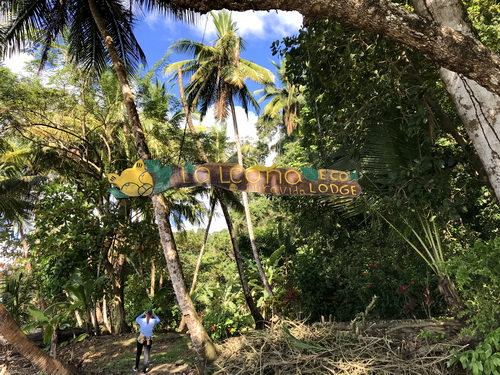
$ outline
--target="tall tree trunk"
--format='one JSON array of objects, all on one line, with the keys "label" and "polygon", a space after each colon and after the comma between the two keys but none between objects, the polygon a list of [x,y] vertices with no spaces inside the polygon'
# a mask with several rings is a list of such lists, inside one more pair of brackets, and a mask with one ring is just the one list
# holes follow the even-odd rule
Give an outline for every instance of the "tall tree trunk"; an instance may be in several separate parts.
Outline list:
[{"label": "tall tree trunk", "polygon": [[108,311],[106,294],[104,292],[103,296],[102,305],[102,311],[104,324],[108,332],[110,333],[112,332],[112,328],[111,323],[109,317]]},{"label": "tall tree trunk", "polygon": [[57,329],[54,329],[51,335],[50,345],[50,349],[49,354],[52,358],[57,359],[57,344],[58,342]]},{"label": "tall tree trunk", "polygon": [[[242,192],[242,197],[248,230],[252,251],[264,288],[268,295],[272,297],[274,295],[271,288],[267,277],[263,269],[260,259],[259,251],[258,250],[255,239],[251,215],[249,205],[247,192]],[[238,163],[244,168],[243,159],[241,147],[241,141],[239,135],[235,109],[235,108],[231,93],[229,96],[229,100],[231,111],[235,138],[238,157]]]},{"label": "tall tree trunk", "polygon": [[126,263],[125,255],[115,250],[114,240],[107,240],[102,249],[102,258],[104,262],[104,266],[106,273],[110,280],[112,300],[112,307],[111,309],[113,317],[112,322],[112,333],[118,334],[128,332],[129,328],[126,323],[126,316],[124,306],[125,269]]},{"label": "tall tree trunk", "polygon": [[[256,305],[251,294],[244,272],[243,263],[240,251],[237,242],[237,238],[235,230],[231,220],[229,211],[227,206],[224,201],[219,199],[229,232],[238,272],[242,286],[244,296],[247,304],[249,308],[256,325],[256,329],[263,329],[265,326],[265,320]],[[216,188],[216,194],[219,194],[219,198],[222,198],[222,193]]]},{"label": "tall tree trunk", "polygon": [[151,268],[150,283],[150,287],[149,296],[154,298],[155,292],[156,274],[155,263],[154,259],[155,258],[151,259]]},{"label": "tall tree trunk", "polygon": [[[169,219],[169,211],[162,195],[153,195],[151,199],[167,266],[179,306],[188,326],[193,345],[199,357],[200,372],[204,373],[206,363],[214,360],[217,356],[216,348],[206,332],[197,314],[187,290]],[[131,89],[125,68],[116,50],[113,40],[108,31],[98,8],[95,0],[88,0],[92,15],[110,55],[116,73],[121,85],[122,92],[130,123],[135,139],[138,155],[143,159],[149,159],[150,155]]]},{"label": "tall tree trunk", "polygon": [[[500,96],[489,91],[474,81],[454,72],[444,68],[440,68],[440,74],[445,86],[451,97],[464,126],[481,161],[497,200],[500,203]],[[472,29],[466,20],[462,3],[458,0],[413,0],[415,8],[420,14],[444,26],[448,26],[469,36],[474,37]]]},{"label": "tall tree trunk", "polygon": [[[196,287],[198,277],[201,266],[202,261],[204,254],[210,228],[215,208],[216,201],[214,199],[211,204],[208,221],[207,225],[205,229],[204,237],[195,268],[191,285],[189,293],[191,297]],[[178,328],[178,332],[183,332],[185,328],[185,322],[183,318],[182,318]]]},{"label": "tall tree trunk", "polygon": [[97,316],[97,309],[96,305],[90,307],[90,313],[93,330],[94,334],[98,336],[101,334],[100,329],[100,328]]},{"label": "tall tree trunk", "polygon": [[[265,326],[265,321],[260,311],[257,307],[252,296],[245,276],[242,258],[237,241],[237,237],[228,208],[221,190],[215,187],[214,192],[216,199],[221,206],[229,233],[232,245],[233,252],[245,300],[256,325],[256,329],[263,329]],[[182,74],[182,70],[178,67],[178,81],[181,101],[183,105],[184,112],[186,116],[187,123],[191,133],[195,136],[197,133],[191,118],[191,111],[187,103],[184,92]],[[200,157],[205,163],[209,162],[207,157],[203,149],[201,142],[197,139],[196,146]]]},{"label": "tall tree trunk", "polygon": [[49,356],[46,352],[42,350],[31,340],[24,334],[3,304],[0,303],[0,334],[22,355],[41,371],[48,375],[75,375],[79,372],[71,366]]}]

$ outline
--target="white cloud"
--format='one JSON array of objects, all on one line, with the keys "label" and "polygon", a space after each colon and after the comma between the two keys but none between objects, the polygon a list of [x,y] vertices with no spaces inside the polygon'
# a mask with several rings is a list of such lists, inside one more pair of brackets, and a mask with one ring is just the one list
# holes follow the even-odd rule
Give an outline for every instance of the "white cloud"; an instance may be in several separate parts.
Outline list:
[{"label": "white cloud", "polygon": [[30,55],[25,53],[22,53],[15,55],[8,58],[3,61],[4,66],[5,66],[11,70],[14,74],[20,74],[25,71],[25,64],[33,59],[34,58]]},{"label": "white cloud", "polygon": [[[258,119],[258,117],[254,112],[250,111],[248,113],[248,118],[244,110],[241,106],[236,106],[236,116],[238,127],[239,135],[241,140],[247,139],[252,142],[256,142],[258,138],[256,129],[255,125]],[[208,110],[206,115],[203,120],[202,125],[206,127],[210,127],[215,123],[214,114],[214,108],[212,105]],[[231,116],[228,119],[227,136],[232,143],[235,139],[234,134],[234,129]]]},{"label": "white cloud", "polygon": [[[245,39],[279,39],[296,33],[302,24],[302,15],[297,12],[273,11],[269,12],[263,11],[247,11],[243,12],[231,12],[232,18],[237,24],[240,35]],[[200,22],[196,25],[191,26],[200,34],[205,36],[205,43],[215,38],[216,34],[211,15],[209,14],[203,16]]]}]

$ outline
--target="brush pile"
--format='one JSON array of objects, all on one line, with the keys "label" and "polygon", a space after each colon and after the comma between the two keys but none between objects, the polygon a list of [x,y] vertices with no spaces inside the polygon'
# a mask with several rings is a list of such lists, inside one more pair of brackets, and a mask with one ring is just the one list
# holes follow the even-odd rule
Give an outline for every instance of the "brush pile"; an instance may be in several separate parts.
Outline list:
[{"label": "brush pile", "polygon": [[263,375],[324,374],[347,375],[377,374],[392,375],[428,375],[458,374],[457,369],[448,369],[447,363],[451,357],[453,349],[462,349],[462,346],[441,340],[431,340],[413,335],[387,335],[385,331],[365,330],[361,332],[340,329],[333,324],[326,324],[309,326],[302,323],[288,321],[282,322],[267,330],[253,332],[243,336],[230,339],[221,346],[221,355],[215,364],[218,368],[213,374],[222,375],[256,374]]}]

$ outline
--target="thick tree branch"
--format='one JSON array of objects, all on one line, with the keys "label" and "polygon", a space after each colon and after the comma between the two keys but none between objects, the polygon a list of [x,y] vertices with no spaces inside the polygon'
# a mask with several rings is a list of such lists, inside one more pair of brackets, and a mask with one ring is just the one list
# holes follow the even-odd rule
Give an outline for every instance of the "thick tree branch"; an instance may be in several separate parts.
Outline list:
[{"label": "thick tree branch", "polygon": [[479,41],[452,28],[440,25],[416,14],[399,5],[383,0],[230,0],[171,0],[180,7],[193,9],[202,13],[224,8],[235,11],[256,10],[273,10],[298,11],[308,20],[328,19],[353,26],[359,29],[376,33],[415,49],[440,66],[461,74],[475,81],[490,91],[500,95],[500,57],[487,48]]}]

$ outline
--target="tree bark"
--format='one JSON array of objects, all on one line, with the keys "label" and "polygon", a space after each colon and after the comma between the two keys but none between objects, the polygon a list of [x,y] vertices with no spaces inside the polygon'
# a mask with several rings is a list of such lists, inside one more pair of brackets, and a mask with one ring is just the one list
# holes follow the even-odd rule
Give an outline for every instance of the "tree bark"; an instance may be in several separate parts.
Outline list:
[{"label": "tree bark", "polygon": [[[262,266],[260,259],[260,255],[256,244],[251,215],[249,205],[247,192],[243,191],[242,193],[242,197],[245,214],[247,225],[248,232],[252,250],[255,262],[265,290],[270,298],[274,295],[271,288],[267,277]],[[244,168],[241,146],[241,141],[239,135],[234,103],[230,93],[229,99],[232,117],[234,133],[235,137],[238,159],[238,163]]]},{"label": "tree bark", "polygon": [[[500,96],[489,91],[474,81],[447,69],[441,67],[440,75],[451,98],[473,145],[481,161],[491,186],[495,193],[496,198],[498,203],[500,200]],[[465,11],[460,0],[413,0],[416,11],[435,22],[459,31],[473,38],[472,28],[465,19]]]},{"label": "tree bark", "polygon": [[[112,333],[118,334],[128,332],[129,328],[126,323],[126,316],[124,308],[125,267],[125,263],[126,259],[124,254],[119,253],[115,254],[113,240],[109,240],[104,245],[102,249],[102,256],[106,273],[110,279],[112,298],[112,309],[111,309],[113,317],[112,322]],[[92,319],[88,322],[93,324],[92,318],[90,315],[90,308],[87,315]]]},{"label": "tree bark", "polygon": [[[221,206],[229,233],[232,245],[233,252],[245,300],[256,325],[256,329],[263,329],[265,326],[265,321],[260,311],[257,307],[251,294],[244,271],[243,263],[237,240],[236,232],[233,226],[230,214],[222,192],[218,188],[214,188],[214,193],[217,200]],[[182,70],[178,67],[178,81],[181,101],[183,105],[184,112],[186,116],[188,127],[193,136],[197,134],[196,130],[191,119],[191,110],[188,106],[184,91]],[[196,144],[199,155],[203,162],[208,163],[208,159],[203,149],[201,142],[197,139]]]},{"label": "tree bark", "polygon": [[251,294],[244,272],[243,263],[237,240],[236,234],[230,215],[228,208],[219,189],[215,189],[215,192],[218,197],[226,222],[230,236],[231,241],[238,272],[242,286],[243,292],[247,305],[249,308],[256,325],[256,329],[265,329],[265,320],[256,305]]},{"label": "tree bark", "polygon": [[[178,303],[188,326],[193,345],[199,357],[199,371],[204,374],[206,363],[214,360],[217,356],[216,348],[206,332],[197,314],[187,290],[169,219],[169,212],[162,195],[153,195],[151,199],[159,232],[161,242],[170,276]],[[112,38],[108,32],[95,0],[88,0],[93,18],[105,43],[121,86],[122,92],[130,123],[135,138],[138,155],[143,159],[150,159],[150,154],[135,103],[134,97],[131,90],[126,71],[118,54]]]},{"label": "tree bark", "polygon": [[0,334],[22,355],[41,371],[48,375],[75,375],[79,372],[71,366],[63,363],[56,359],[51,357],[37,346],[32,340],[30,340],[18,326],[3,304],[0,303]]},{"label": "tree bark", "polygon": [[[215,208],[216,203],[215,198],[211,204],[208,220],[207,226],[206,226],[202,245],[199,254],[193,275],[193,277],[189,293],[191,297],[196,287],[197,282],[202,261],[205,251],[206,244],[208,239],[209,232],[211,225]],[[178,328],[178,332],[183,332],[185,328],[185,322],[182,318]]]},{"label": "tree bark", "polygon": [[322,19],[328,19],[353,26],[359,29],[379,34],[416,50],[440,66],[461,74],[475,81],[489,91],[500,94],[500,57],[474,37],[463,33],[448,26],[439,24],[408,10],[402,6],[385,0],[242,0],[238,1],[228,0],[172,0],[172,3],[184,8],[194,9],[202,13],[223,8],[236,11],[257,10],[271,10],[298,11],[305,17],[306,22]]}]

